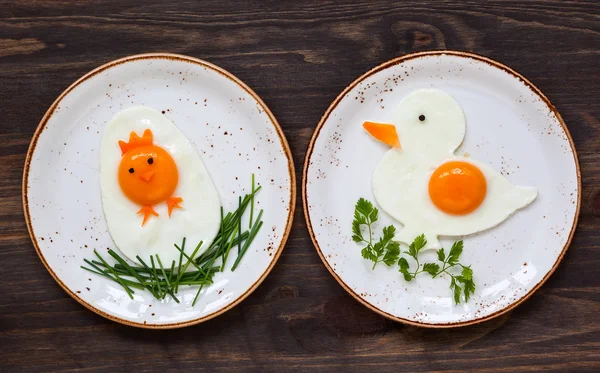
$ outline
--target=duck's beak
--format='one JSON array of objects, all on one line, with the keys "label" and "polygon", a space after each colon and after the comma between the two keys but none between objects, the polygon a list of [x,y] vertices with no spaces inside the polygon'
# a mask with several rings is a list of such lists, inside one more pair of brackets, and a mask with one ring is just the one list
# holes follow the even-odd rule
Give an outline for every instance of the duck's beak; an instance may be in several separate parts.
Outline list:
[{"label": "duck's beak", "polygon": [[153,177],[155,173],[155,171],[149,171],[139,176],[146,182],[150,182]]},{"label": "duck's beak", "polygon": [[367,121],[363,123],[363,127],[371,136],[380,141],[386,144],[395,148],[401,148],[400,143],[396,129],[395,125],[378,123]]}]

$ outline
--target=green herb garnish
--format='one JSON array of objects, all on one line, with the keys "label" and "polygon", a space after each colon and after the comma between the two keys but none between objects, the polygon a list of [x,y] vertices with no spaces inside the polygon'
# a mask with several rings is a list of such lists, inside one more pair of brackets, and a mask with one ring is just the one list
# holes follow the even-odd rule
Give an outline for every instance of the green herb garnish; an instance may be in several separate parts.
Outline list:
[{"label": "green herb garnish", "polygon": [[[373,206],[371,202],[361,198],[355,206],[354,219],[352,224],[353,240],[358,243],[362,242],[368,244],[361,251],[363,258],[374,262],[373,270],[379,262],[383,262],[389,266],[395,264],[400,254],[400,248],[398,242],[392,241],[395,234],[395,227],[391,225],[383,228],[383,234],[379,241],[373,244],[373,231],[372,227],[373,223],[377,221],[378,217],[378,209]],[[363,237],[361,226],[366,225],[368,229],[368,240]]]},{"label": "green herb garnish", "polygon": [[409,246],[409,250],[404,252],[416,261],[416,267],[415,271],[411,273],[409,270],[409,266],[408,262],[404,257],[399,260],[400,271],[403,275],[406,281],[410,281],[414,279],[416,275],[425,271],[423,270],[419,271],[420,265],[418,257],[420,250],[426,245],[427,241],[424,236],[424,233],[416,238]]},{"label": "green herb garnish", "polygon": [[[447,274],[451,278],[450,288],[453,292],[455,304],[460,304],[462,295],[467,303],[475,290],[475,284],[472,277],[473,272],[470,266],[465,266],[459,263],[459,258],[463,250],[463,240],[456,241],[452,246],[447,257],[443,248],[436,251],[437,258],[441,265],[437,263],[425,263],[421,266],[418,259],[419,251],[426,245],[427,241],[423,234],[416,238],[405,253],[412,257],[416,263],[416,268],[413,273],[409,269],[409,265],[405,258],[401,258],[398,263],[400,267],[399,271],[403,274],[405,281],[412,281],[417,275],[424,272],[429,274],[434,278],[443,273]],[[454,267],[459,267],[462,269],[460,274],[454,274],[448,271]]]},{"label": "green herb garnish", "polygon": [[[362,198],[356,204],[352,226],[353,240],[358,243],[368,244],[360,251],[363,258],[374,262],[373,270],[378,262],[383,262],[390,267],[397,262],[404,279],[409,282],[415,279],[420,273],[427,273],[434,278],[444,273],[450,276],[450,285],[455,303],[460,304],[462,297],[467,303],[475,290],[475,284],[473,280],[473,270],[469,267],[458,262],[463,250],[463,240],[457,241],[452,245],[447,257],[443,247],[436,251],[437,258],[440,264],[428,262],[421,265],[419,261],[419,254],[426,245],[427,241],[424,234],[419,235],[409,246],[408,250],[403,252],[414,259],[416,267],[412,272],[407,258],[401,256],[399,243],[393,240],[396,231],[394,226],[383,227],[383,233],[378,242],[373,245],[373,224],[378,218],[378,210],[368,201]],[[361,227],[366,225],[368,229],[368,239],[364,238]],[[449,272],[453,268],[461,268],[460,275]]]},{"label": "green herb garnish", "polygon": [[[230,271],[234,271],[262,226],[262,210],[260,210],[255,220],[253,220],[254,198],[261,186],[255,187],[254,175],[252,175],[252,192],[238,199],[238,209],[223,216],[223,210],[221,206],[221,225],[217,235],[206,251],[197,257],[195,256],[202,246],[202,242],[198,243],[191,255],[185,253],[186,240],[184,236],[180,246],[174,243],[174,248],[180,252],[178,264],[173,260],[170,267],[164,267],[159,255],[150,256],[150,267],[140,256],[135,257],[141,266],[131,265],[114,251],[109,248],[108,253],[117,263],[110,265],[97,251],[93,252],[100,261],[83,259],[89,267],[81,266],[85,270],[107,278],[121,285],[132,300],[134,292],[132,288],[149,291],[156,299],[164,299],[168,294],[178,303],[177,293],[180,285],[200,286],[192,304],[195,305],[203,286],[212,284],[215,273],[224,271],[227,258],[232,247],[238,246],[238,254]],[[250,205],[250,221],[248,230],[242,231],[242,216]],[[221,265],[215,265],[220,260]],[[190,266],[195,267],[188,271]]]}]

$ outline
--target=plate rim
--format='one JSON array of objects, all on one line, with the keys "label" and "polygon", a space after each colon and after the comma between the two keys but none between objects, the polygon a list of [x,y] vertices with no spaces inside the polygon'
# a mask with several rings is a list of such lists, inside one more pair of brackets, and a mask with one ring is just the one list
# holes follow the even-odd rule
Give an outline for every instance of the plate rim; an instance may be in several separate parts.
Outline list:
[{"label": "plate rim", "polygon": [[[315,128],[307,149],[304,161],[302,175],[302,203],[306,225],[314,247],[325,266],[330,273],[343,288],[353,297],[369,309],[391,320],[415,326],[440,329],[466,326],[478,324],[492,319],[511,311],[531,297],[548,279],[554,272],[561,262],[573,238],[579,218],[581,201],[581,175],[579,161],[572,137],[562,117],[555,106],[545,94],[526,77],[504,64],[485,56],[470,52],[443,49],[439,50],[423,51],[410,53],[390,59],[370,69],[351,82],[330,104]],[[332,112],[345,97],[347,93],[368,77],[395,65],[414,59],[430,56],[440,56],[447,55],[464,58],[472,59],[502,70],[523,82],[526,86],[542,99],[550,111],[554,113],[568,139],[575,163],[577,180],[577,202],[573,222],[566,242],[552,267],[545,275],[532,289],[519,299],[503,308],[486,316],[464,321],[443,323],[420,322],[396,316],[373,305],[361,297],[343,281],[328,263],[319,245],[314,232],[308,210],[307,194],[308,168],[315,144],[321,130]]]},{"label": "plate rim", "polygon": [[[180,54],[156,52],[131,55],[107,62],[83,75],[65,89],[54,101],[45,113],[35,130],[28,149],[23,170],[22,187],[22,205],[28,232],[37,254],[46,269],[63,290],[79,303],[93,312],[103,317],[121,324],[146,329],[175,329],[195,325],[212,319],[232,309],[253,293],[269,274],[279,259],[289,237],[294,217],[297,191],[295,170],[292,153],[284,133],[277,119],[259,95],[240,79],[228,71],[214,64],[198,58]],[[267,115],[277,134],[286,155],[290,180],[290,200],[286,225],[281,242],[270,264],[259,278],[243,293],[231,303],[224,308],[195,319],[181,322],[162,324],[151,324],[131,321],[112,315],[97,308],[79,297],[64,284],[47,263],[39,247],[34,231],[30,217],[27,186],[31,161],[40,135],[59,104],[66,96],[82,83],[104,71],[122,64],[142,60],[151,60],[153,59],[181,61],[197,65],[211,70],[218,73],[235,83],[254,98]]]}]

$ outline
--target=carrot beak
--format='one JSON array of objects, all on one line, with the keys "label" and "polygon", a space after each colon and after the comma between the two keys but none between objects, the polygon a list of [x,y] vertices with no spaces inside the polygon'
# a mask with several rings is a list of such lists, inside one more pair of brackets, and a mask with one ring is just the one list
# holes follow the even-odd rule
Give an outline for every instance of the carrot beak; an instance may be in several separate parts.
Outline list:
[{"label": "carrot beak", "polygon": [[395,126],[390,124],[385,124],[366,121],[363,123],[363,127],[371,136],[380,141],[386,144],[395,148],[401,148],[400,143]]},{"label": "carrot beak", "polygon": [[149,171],[141,175],[141,178],[146,182],[150,182],[154,175],[155,171]]}]

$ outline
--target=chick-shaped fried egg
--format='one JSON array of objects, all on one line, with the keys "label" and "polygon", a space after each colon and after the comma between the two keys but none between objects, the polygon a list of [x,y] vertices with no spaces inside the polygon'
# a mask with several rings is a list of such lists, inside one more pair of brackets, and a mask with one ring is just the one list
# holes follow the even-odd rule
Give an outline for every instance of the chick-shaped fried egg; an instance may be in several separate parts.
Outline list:
[{"label": "chick-shaped fried egg", "polygon": [[220,222],[220,202],[218,193],[199,155],[184,135],[166,116],[155,110],[145,107],[134,107],[116,114],[105,127],[100,152],[100,176],[103,208],[110,234],[115,244],[124,255],[134,261],[138,255],[148,264],[152,255],[158,255],[165,266],[170,267],[174,259],[177,263],[181,254],[173,245],[181,246],[182,238],[186,238],[185,252],[190,256],[199,243],[203,242],[198,254],[213,241],[218,231]]},{"label": "chick-shaped fried egg", "polygon": [[390,124],[366,122],[362,125],[373,137],[393,147],[384,156],[374,171],[372,182],[375,199],[382,209],[405,226],[394,239],[408,244],[424,232],[428,242],[426,249],[436,249],[441,247],[437,236],[462,236],[486,230],[502,222],[517,210],[529,205],[537,196],[536,188],[514,186],[502,175],[481,162],[453,154],[464,139],[466,126],[464,114],[460,106],[451,95],[436,89],[421,89],[413,92],[401,101]]}]

